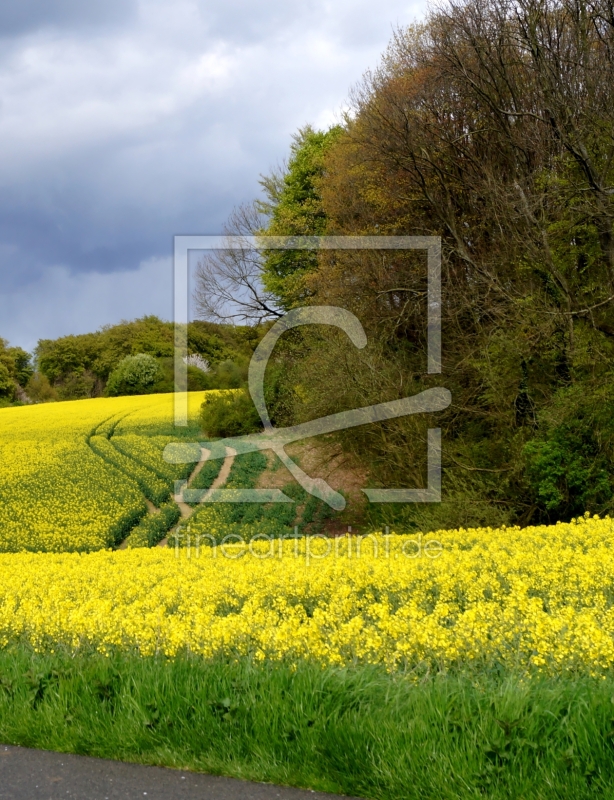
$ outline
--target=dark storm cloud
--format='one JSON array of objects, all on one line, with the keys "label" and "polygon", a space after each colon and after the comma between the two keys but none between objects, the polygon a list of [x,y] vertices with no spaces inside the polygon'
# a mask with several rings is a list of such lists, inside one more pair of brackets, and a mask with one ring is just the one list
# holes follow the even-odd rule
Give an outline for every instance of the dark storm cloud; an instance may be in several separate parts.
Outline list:
[{"label": "dark storm cloud", "polygon": [[218,233],[232,206],[257,195],[259,174],[285,158],[292,133],[307,122],[323,128],[332,123],[352,84],[379,58],[394,24],[409,22],[422,8],[399,0],[339,0],[334,4],[313,0],[293,4],[276,0],[256,4],[249,0],[147,0],[138,4],[122,2],[36,2],[0,4],[0,154],[0,277],[5,297],[0,297],[0,335],[30,347],[38,337],[88,330],[97,325],[156,309],[170,315],[170,257],[174,233]]}]

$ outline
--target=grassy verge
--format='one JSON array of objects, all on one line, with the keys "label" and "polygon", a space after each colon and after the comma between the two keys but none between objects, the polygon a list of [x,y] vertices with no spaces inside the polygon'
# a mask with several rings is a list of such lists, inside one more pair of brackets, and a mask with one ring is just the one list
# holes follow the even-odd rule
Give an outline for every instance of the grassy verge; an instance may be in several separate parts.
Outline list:
[{"label": "grassy verge", "polygon": [[602,681],[586,677],[524,680],[511,674],[451,675],[428,678],[416,684],[373,668],[327,671],[305,663],[295,672],[283,665],[207,662],[186,656],[172,662],[118,654],[107,658],[94,654],[37,654],[23,646],[0,651],[0,738],[2,742],[139,762],[172,766],[386,800],[482,798],[606,798],[614,795],[614,676]]}]

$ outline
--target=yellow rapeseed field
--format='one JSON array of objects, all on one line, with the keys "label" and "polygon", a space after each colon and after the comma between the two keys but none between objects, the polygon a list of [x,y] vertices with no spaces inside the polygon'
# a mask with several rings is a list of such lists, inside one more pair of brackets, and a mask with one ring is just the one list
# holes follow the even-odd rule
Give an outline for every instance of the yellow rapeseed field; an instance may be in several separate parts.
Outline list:
[{"label": "yellow rapeseed field", "polygon": [[420,667],[451,668],[458,664],[503,665],[554,672],[579,669],[598,674],[614,665],[614,527],[612,519],[582,518],[572,523],[540,527],[443,531],[422,536],[377,535],[360,540],[347,538],[275,541],[213,549],[191,542],[189,548],[62,554],[0,554],[0,645],[25,640],[40,649],[93,647],[104,653],[116,647],[171,656],[187,650],[208,657],[250,655],[257,659],[313,659],[322,664],[376,663],[393,670]]},{"label": "yellow rapeseed field", "polygon": [[[120,424],[127,433],[136,433],[145,420],[149,426],[173,425],[173,395],[165,394],[144,396],[85,400],[0,409],[0,553],[24,549],[39,551],[92,550],[109,547],[146,511],[145,499],[137,483],[119,469],[106,462],[90,444],[90,440],[107,436]],[[190,393],[190,415],[197,415],[204,393]],[[139,467],[135,465],[133,471],[136,478]]]}]

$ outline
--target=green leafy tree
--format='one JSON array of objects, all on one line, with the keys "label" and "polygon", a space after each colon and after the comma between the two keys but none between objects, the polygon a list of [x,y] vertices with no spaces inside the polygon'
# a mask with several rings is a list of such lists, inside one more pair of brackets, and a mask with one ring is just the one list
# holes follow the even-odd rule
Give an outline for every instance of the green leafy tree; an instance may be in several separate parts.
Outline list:
[{"label": "green leafy tree", "polygon": [[535,508],[543,508],[549,520],[570,518],[584,513],[587,509],[599,513],[609,511],[614,497],[614,480],[612,476],[612,465],[614,461],[614,386],[611,373],[605,375],[599,385],[593,386],[586,382],[564,387],[557,391],[548,406],[540,410],[538,432],[524,447],[525,471]]},{"label": "green leafy tree", "polygon": [[38,370],[47,377],[52,385],[65,383],[71,374],[78,374],[86,370],[90,370],[99,377],[104,377],[104,370],[100,374],[96,369],[103,347],[102,337],[97,334],[87,334],[76,336],[72,335],[53,340],[40,340],[35,350],[35,357]]},{"label": "green leafy tree", "polygon": [[[269,222],[264,231],[264,235],[289,236],[320,236],[326,232],[327,216],[323,208],[319,187],[319,183],[324,173],[326,153],[340,136],[342,128],[334,127],[327,131],[316,131],[309,125],[298,131],[293,139],[286,171],[263,177],[261,183],[267,199],[257,202],[258,209],[269,216]],[[306,276],[317,270],[318,264],[317,252],[311,251],[300,251],[283,250],[266,252],[262,273],[263,286],[278,299],[280,307],[286,310],[305,302],[310,293],[305,280]]]},{"label": "green leafy tree", "polygon": [[30,379],[26,387],[26,393],[31,400],[36,403],[56,401],[60,399],[58,392],[51,385],[47,377],[41,373],[35,372]]},{"label": "green leafy tree", "polygon": [[0,362],[0,398],[11,399],[14,397],[15,385],[7,367],[4,363]]},{"label": "green leafy tree", "polygon": [[31,354],[19,347],[10,347],[7,351],[10,356],[13,360],[13,374],[17,382],[21,387],[25,387],[34,373],[34,369],[31,363]]},{"label": "green leafy tree", "polygon": [[30,354],[19,347],[9,347],[7,341],[0,338],[0,395],[6,403],[15,400],[19,392],[19,387],[24,388],[33,373]]},{"label": "green leafy tree", "polygon": [[[203,319],[223,321],[237,319],[260,324],[282,316],[283,312],[306,301],[313,293],[306,279],[317,270],[318,258],[315,252],[302,250],[253,252],[247,248],[219,252],[205,256],[197,266],[194,299],[197,311]],[[307,125],[294,136],[288,165],[261,178],[264,197],[234,209],[224,227],[224,234],[235,236],[319,236],[326,232],[327,218],[322,206],[319,186],[325,170],[325,156],[341,133],[341,128],[335,127],[327,131],[317,131]]]},{"label": "green leafy tree", "polygon": [[158,362],[152,355],[142,353],[132,356],[128,356],[121,360],[116,368],[109,377],[106,389],[107,396],[146,394],[152,391],[156,383],[162,376],[162,372]]},{"label": "green leafy tree", "polygon": [[[377,69],[367,73],[351,95],[351,112],[328,139],[305,128],[294,140],[287,168],[263,180],[266,199],[255,205],[266,218],[252,233],[436,236],[442,241],[442,376],[427,373],[427,266],[423,251],[266,252],[259,278],[274,307],[282,311],[304,303],[341,306],[357,314],[367,334],[368,346],[358,352],[340,332],[297,330],[286,334],[272,356],[265,387],[286,424],[415,394],[434,385],[446,385],[454,398],[450,408],[430,420],[418,415],[338,433],[338,444],[358,458],[381,486],[422,486],[427,476],[426,427],[442,428],[444,504],[405,510],[406,519],[421,527],[535,521],[569,517],[585,507],[613,513],[614,447],[603,388],[613,381],[614,341],[614,27],[611,0],[518,0],[448,0],[433,7],[422,24],[397,30]],[[454,507],[468,510],[460,520]]]}]

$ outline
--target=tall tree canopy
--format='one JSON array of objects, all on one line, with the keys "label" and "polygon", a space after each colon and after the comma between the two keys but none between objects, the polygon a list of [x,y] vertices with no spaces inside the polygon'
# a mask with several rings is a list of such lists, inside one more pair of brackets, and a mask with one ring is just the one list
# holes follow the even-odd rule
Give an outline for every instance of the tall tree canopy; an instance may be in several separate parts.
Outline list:
[{"label": "tall tree canopy", "polygon": [[278,312],[301,303],[344,305],[359,316],[370,340],[364,351],[354,351],[344,336],[322,330],[304,335],[282,354],[287,420],[297,420],[410,394],[441,383],[453,391],[451,409],[430,419],[409,418],[353,431],[343,438],[387,485],[422,485],[426,475],[426,427],[443,427],[444,501],[438,508],[415,507],[406,512],[420,526],[564,518],[586,510],[612,510],[614,503],[614,383],[611,365],[614,354],[614,7],[613,0],[447,0],[428,14],[423,24],[397,30],[377,70],[367,73],[354,91],[344,125],[326,134],[303,130],[295,139],[286,171],[263,181],[268,200],[259,206],[259,231],[269,233],[441,235],[443,246],[443,376],[426,375],[426,259],[421,253],[363,252],[265,254],[258,276]]},{"label": "tall tree canopy", "polygon": [[11,347],[6,340],[0,338],[0,404],[5,404],[18,399],[33,373],[30,354],[19,347]]}]

